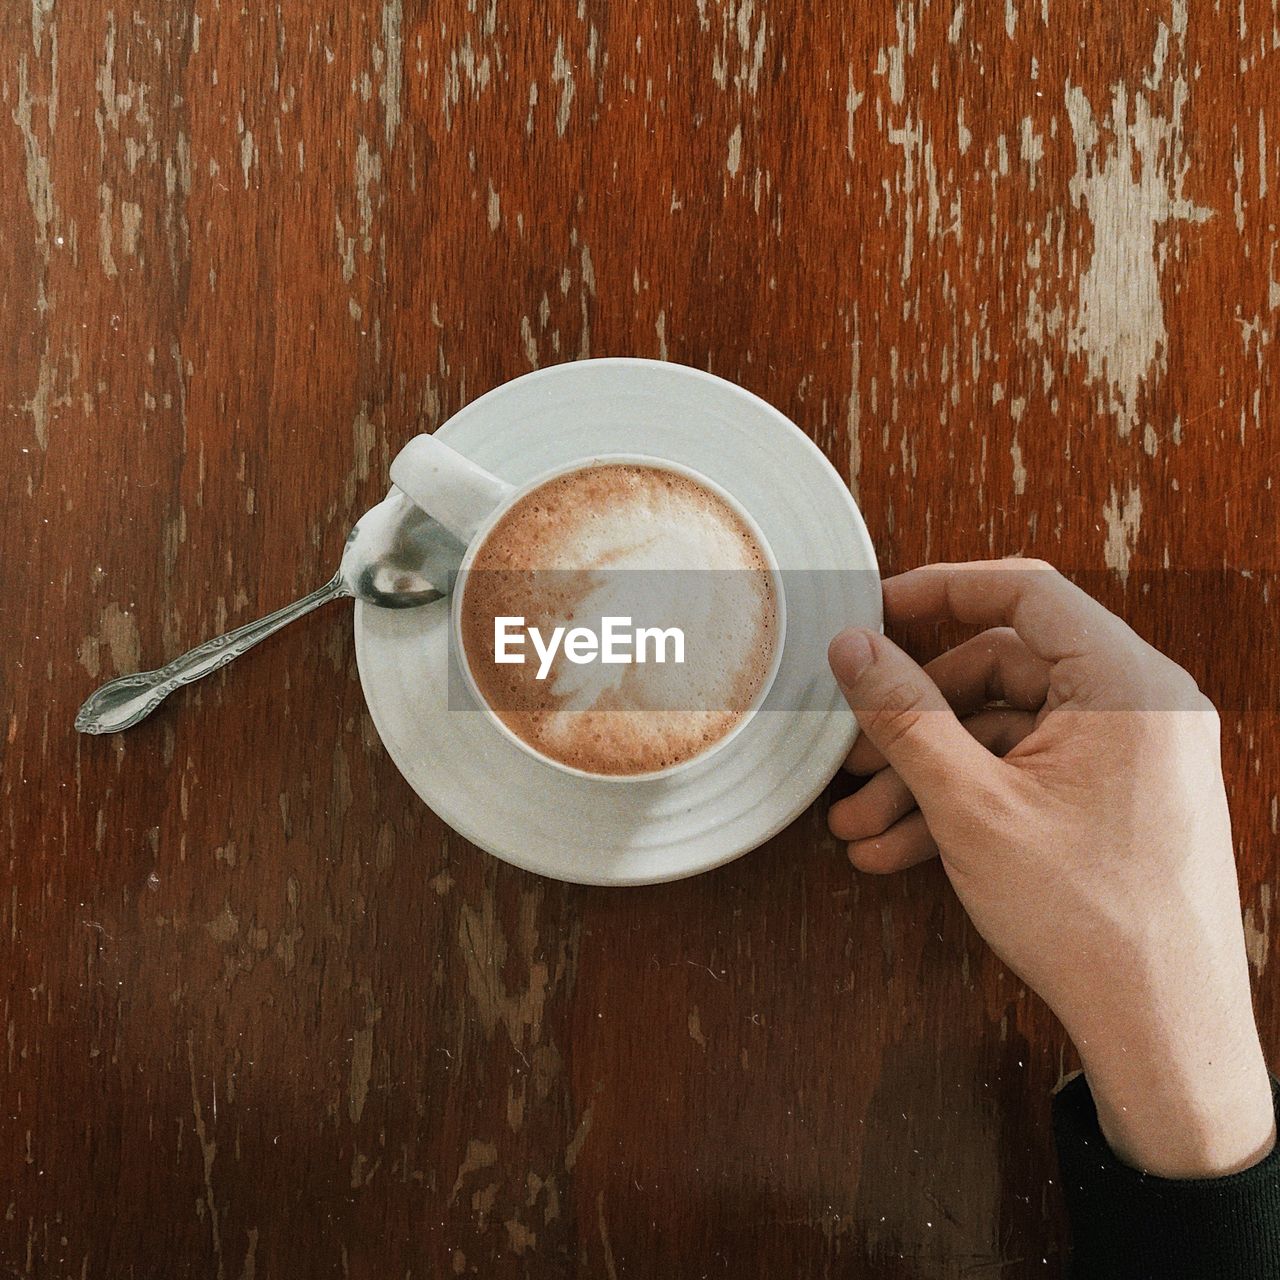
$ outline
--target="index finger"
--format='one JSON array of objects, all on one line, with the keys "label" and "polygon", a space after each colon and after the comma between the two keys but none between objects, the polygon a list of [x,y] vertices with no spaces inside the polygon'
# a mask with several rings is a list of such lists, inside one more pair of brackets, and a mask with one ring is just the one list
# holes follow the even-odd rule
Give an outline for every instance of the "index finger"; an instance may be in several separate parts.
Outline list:
[{"label": "index finger", "polygon": [[1072,657],[1113,655],[1119,645],[1127,648],[1137,637],[1122,620],[1043,560],[1011,559],[925,565],[884,581],[885,621],[895,623],[959,621],[988,627],[1009,626],[1019,635],[1033,654],[1053,664]]}]

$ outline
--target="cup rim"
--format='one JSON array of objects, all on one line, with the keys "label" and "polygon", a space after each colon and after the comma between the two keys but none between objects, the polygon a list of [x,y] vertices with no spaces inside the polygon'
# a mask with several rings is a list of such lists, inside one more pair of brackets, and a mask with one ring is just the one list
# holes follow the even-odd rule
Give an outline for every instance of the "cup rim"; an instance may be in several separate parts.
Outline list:
[{"label": "cup rim", "polygon": [[[454,580],[461,585],[450,594],[451,637],[465,684],[476,705],[503,736],[534,759],[571,776],[602,783],[640,783],[667,779],[709,759],[735,738],[754,719],[772,688],[781,665],[786,633],[786,603],[781,570],[763,530],[742,503],[713,480],[695,468],[654,455],[617,451],[586,456],[552,468],[513,488],[483,522],[467,546]],[[774,592],[776,619],[776,641],[769,667],[758,691],[738,721],[725,733],[697,754],[662,768],[641,773],[611,774],[594,772],[569,765],[533,747],[510,728],[481,693],[462,640],[461,621],[462,603],[466,590],[466,576],[476,555],[498,522],[523,497],[560,476],[601,465],[635,465],[670,471],[704,486],[730,508],[751,533],[763,553]]]}]

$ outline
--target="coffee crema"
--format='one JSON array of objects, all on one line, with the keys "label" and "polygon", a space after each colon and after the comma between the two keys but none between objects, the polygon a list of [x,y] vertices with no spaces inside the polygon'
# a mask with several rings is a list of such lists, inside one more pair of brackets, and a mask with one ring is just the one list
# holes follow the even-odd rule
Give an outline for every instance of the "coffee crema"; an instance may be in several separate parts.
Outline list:
[{"label": "coffee crema", "polygon": [[[772,669],[779,630],[779,604],[764,549],[729,504],[692,477],[657,466],[604,462],[558,476],[518,499],[489,532],[460,581],[460,624],[465,658],[482,699],[517,737],[535,750],[568,766],[601,776],[651,773],[697,757],[729,733],[752,707]],[[630,662],[573,661],[561,645],[541,680],[539,656],[526,640],[521,661],[498,662],[494,620],[519,618],[546,637],[558,627],[600,631],[605,618],[628,618],[634,627],[682,633],[683,662],[672,661],[674,645],[638,647]]]}]

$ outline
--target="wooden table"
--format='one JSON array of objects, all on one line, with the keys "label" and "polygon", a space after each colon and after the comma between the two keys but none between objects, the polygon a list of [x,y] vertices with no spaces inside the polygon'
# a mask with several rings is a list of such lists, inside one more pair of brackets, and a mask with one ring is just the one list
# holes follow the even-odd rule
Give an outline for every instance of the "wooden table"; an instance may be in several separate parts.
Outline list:
[{"label": "wooden table", "polygon": [[1048,1094],[1074,1060],[1048,1012],[983,949],[935,865],[884,881],[853,874],[825,827],[826,798],[766,848],[716,873],[659,889],[602,892],[538,880],[470,848],[419,804],[381,749],[361,700],[348,610],[319,613],[122,738],[88,740],[70,731],[74,708],[93,686],[275,607],[328,576],[352,518],[381,494],[392,453],[490,387],[539,365],[609,353],[669,358],[734,378],[795,418],[850,480],[889,572],[930,560],[1025,552],[1058,562],[1191,668],[1222,705],[1249,943],[1269,1053],[1280,1049],[1272,963],[1277,881],[1277,331],[1280,321],[1277,21],[1271,4],[898,3],[849,6],[761,0],[218,4],[218,0],[32,1],[0,15],[0,404],[4,425],[2,756],[4,1065],[0,1134],[0,1258],[11,1274],[40,1276],[937,1277],[1061,1275],[1065,1244],[1048,1123]]}]

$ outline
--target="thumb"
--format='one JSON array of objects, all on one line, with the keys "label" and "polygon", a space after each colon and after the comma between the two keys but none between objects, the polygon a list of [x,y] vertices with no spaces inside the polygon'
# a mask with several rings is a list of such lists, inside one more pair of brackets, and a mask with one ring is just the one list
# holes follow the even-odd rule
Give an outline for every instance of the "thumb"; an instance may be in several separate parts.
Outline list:
[{"label": "thumb", "polygon": [[828,648],[828,658],[833,674],[862,730],[910,789],[928,819],[930,805],[955,806],[996,759],[964,728],[929,675],[899,647],[879,633],[851,627],[837,635]]}]

